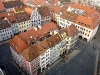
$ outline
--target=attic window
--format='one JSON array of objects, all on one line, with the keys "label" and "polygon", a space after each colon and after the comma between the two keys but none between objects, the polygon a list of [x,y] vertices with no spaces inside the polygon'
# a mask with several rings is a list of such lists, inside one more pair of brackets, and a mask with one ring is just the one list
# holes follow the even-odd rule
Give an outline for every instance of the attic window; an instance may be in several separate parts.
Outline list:
[{"label": "attic window", "polygon": [[81,23],[79,22],[78,22],[79,24]]}]

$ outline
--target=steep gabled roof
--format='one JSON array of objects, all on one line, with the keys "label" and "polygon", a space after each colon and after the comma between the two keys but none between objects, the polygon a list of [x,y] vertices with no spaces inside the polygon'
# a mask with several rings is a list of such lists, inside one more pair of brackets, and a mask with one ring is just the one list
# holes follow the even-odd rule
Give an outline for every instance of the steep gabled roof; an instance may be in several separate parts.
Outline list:
[{"label": "steep gabled roof", "polygon": [[9,41],[9,45],[18,53],[20,53],[27,48],[28,48],[28,46],[20,37],[16,36],[14,38]]},{"label": "steep gabled roof", "polygon": [[97,24],[98,26],[100,22],[99,18],[99,14],[95,14],[91,17],[88,17],[79,15],[76,21],[76,23],[87,28],[91,29],[95,29],[97,26]]},{"label": "steep gabled roof", "polygon": [[5,8],[2,2],[0,0],[0,10],[5,10]]},{"label": "steep gabled roof", "polygon": [[46,2],[46,0],[35,0],[33,4],[36,5],[41,5],[41,6],[45,4]]},{"label": "steep gabled roof", "polygon": [[7,8],[11,8],[15,6],[24,5],[24,3],[23,2],[19,0],[14,0],[16,1],[11,1],[3,2],[3,3],[6,9]]},{"label": "steep gabled roof", "polygon": [[15,17],[12,15],[13,16],[8,16],[6,17],[11,25],[12,24],[13,24],[17,22]]},{"label": "steep gabled roof", "polygon": [[78,17],[78,14],[72,13],[73,12],[63,11],[61,17],[62,18],[72,22],[75,22]]},{"label": "steep gabled roof", "polygon": [[38,52],[39,55],[43,54],[45,51],[49,49],[49,48],[48,44],[46,40],[44,40],[36,44]]},{"label": "steep gabled roof", "polygon": [[91,5],[86,6],[81,3],[75,4],[74,3],[72,4],[68,5],[72,8],[84,10],[86,14],[86,16],[90,16],[95,10],[95,8]]},{"label": "steep gabled roof", "polygon": [[78,35],[78,32],[79,34],[77,27],[76,29],[75,24],[74,26],[73,24],[69,26],[64,29],[68,37],[75,37],[73,36]]},{"label": "steep gabled roof", "polygon": [[50,48],[54,46],[60,42],[61,42],[61,38],[60,38],[59,34],[54,34],[56,35],[52,35],[50,38],[46,39],[47,42]]},{"label": "steep gabled roof", "polygon": [[48,7],[46,6],[40,6],[42,7],[37,7],[38,9],[39,14],[43,17],[50,16],[50,12]]},{"label": "steep gabled roof", "polygon": [[1,20],[0,23],[0,30],[7,29],[5,28],[10,28],[11,27],[7,20]]},{"label": "steep gabled roof", "polygon": [[35,9],[34,9],[27,7],[26,9],[25,7],[25,11],[29,14],[32,15],[32,13],[33,13]]},{"label": "steep gabled roof", "polygon": [[31,61],[39,56],[38,52],[37,47],[36,45],[33,45],[23,51],[22,53],[21,51],[21,54],[26,60],[30,62]]},{"label": "steep gabled roof", "polygon": [[22,5],[21,6],[17,6],[13,7],[14,11],[17,12],[21,12],[26,10],[24,9],[28,6]]},{"label": "steep gabled roof", "polygon": [[32,29],[28,31],[20,34],[18,35],[27,45],[28,43],[28,42],[35,38],[39,37],[38,36],[34,29]]},{"label": "steep gabled roof", "polygon": [[54,5],[50,7],[50,11],[54,13],[59,14],[61,9],[60,6],[54,6]]}]

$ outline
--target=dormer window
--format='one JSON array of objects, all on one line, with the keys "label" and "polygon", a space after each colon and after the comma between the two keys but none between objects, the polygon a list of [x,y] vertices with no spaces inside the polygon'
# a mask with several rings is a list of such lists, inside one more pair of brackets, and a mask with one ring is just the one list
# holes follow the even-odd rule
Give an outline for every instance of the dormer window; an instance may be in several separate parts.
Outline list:
[{"label": "dormer window", "polygon": [[79,24],[81,23],[79,22],[78,22]]}]

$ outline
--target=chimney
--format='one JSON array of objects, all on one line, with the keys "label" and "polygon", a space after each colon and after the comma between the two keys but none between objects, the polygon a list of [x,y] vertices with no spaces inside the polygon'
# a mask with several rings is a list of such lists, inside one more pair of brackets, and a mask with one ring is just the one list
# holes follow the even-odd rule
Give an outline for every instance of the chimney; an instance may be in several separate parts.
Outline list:
[{"label": "chimney", "polygon": [[60,15],[62,15],[62,12],[60,12]]},{"label": "chimney", "polygon": [[30,39],[32,39],[32,36],[30,36]]},{"label": "chimney", "polygon": [[39,24],[38,28],[41,29],[41,26]]},{"label": "chimney", "polygon": [[37,27],[34,27],[35,31],[37,31]]}]

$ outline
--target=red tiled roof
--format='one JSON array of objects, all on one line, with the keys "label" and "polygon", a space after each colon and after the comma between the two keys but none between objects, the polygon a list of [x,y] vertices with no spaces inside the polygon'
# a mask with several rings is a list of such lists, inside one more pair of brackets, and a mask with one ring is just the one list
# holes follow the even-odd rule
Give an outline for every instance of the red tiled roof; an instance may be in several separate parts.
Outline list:
[{"label": "red tiled roof", "polygon": [[6,12],[0,13],[0,17],[4,18],[5,17],[10,16],[15,14],[14,11],[9,11],[11,12]]},{"label": "red tiled roof", "polygon": [[46,2],[46,0],[35,0],[33,4],[36,5],[44,5]]},{"label": "red tiled roof", "polygon": [[0,2],[0,10],[5,10],[5,8],[2,2]]},{"label": "red tiled roof", "polygon": [[44,40],[36,44],[39,55],[40,55],[46,51],[48,48],[49,50],[49,47],[46,40]]},{"label": "red tiled roof", "polygon": [[26,3],[30,0],[21,0],[25,3]]},{"label": "red tiled roof", "polygon": [[25,4],[21,1],[19,0],[15,0],[13,1],[9,1],[3,2],[3,3],[6,9],[7,8],[11,8],[15,6],[23,5]]},{"label": "red tiled roof", "polygon": [[13,15],[11,16],[7,16],[7,18],[10,23],[11,24],[16,23],[16,19]]},{"label": "red tiled roof", "polygon": [[24,12],[17,13],[15,14],[15,18],[16,18],[18,23],[25,21],[30,20],[30,16],[26,11]]},{"label": "red tiled roof", "polygon": [[28,48],[28,46],[20,37],[16,36],[14,38],[9,41],[9,45],[17,52],[20,53],[27,48]]},{"label": "red tiled roof", "polygon": [[90,16],[95,10],[95,8],[91,5],[86,6],[81,3],[75,4],[74,3],[69,5],[72,9],[73,8],[78,9],[85,10],[86,16]]},{"label": "red tiled roof", "polygon": [[50,11],[54,13],[59,14],[61,9],[60,6],[51,6]]},{"label": "red tiled roof", "polygon": [[66,11],[63,11],[61,15],[61,19],[62,18],[72,22],[75,22],[78,17],[78,14]]},{"label": "red tiled roof", "polygon": [[36,45],[33,45],[31,46],[23,51],[22,50],[21,54],[26,60],[30,62],[31,61],[39,56],[38,52],[37,47]]},{"label": "red tiled roof", "polygon": [[2,20],[1,18],[0,25],[0,30],[4,29],[9,28],[11,27],[7,20]]},{"label": "red tiled roof", "polygon": [[23,5],[21,6],[17,6],[13,7],[14,11],[17,12],[25,11],[25,8],[28,6]]},{"label": "red tiled roof", "polygon": [[33,15],[31,14],[35,11],[34,10],[28,7],[26,8],[25,9],[25,10],[28,14]]},{"label": "red tiled roof", "polygon": [[50,31],[58,29],[58,28],[55,23],[51,22],[47,24],[49,29],[50,29]]},{"label": "red tiled roof", "polygon": [[38,36],[34,29],[32,29],[28,31],[20,34],[18,35],[27,45],[29,41],[30,42],[32,39],[39,37]]},{"label": "red tiled roof", "polygon": [[38,10],[39,14],[43,17],[50,16],[50,11],[48,7],[46,6],[40,6],[42,7],[38,7]]},{"label": "red tiled roof", "polygon": [[76,21],[76,23],[87,28],[91,29],[95,29],[96,26],[97,28],[97,26],[100,22],[99,18],[99,14],[95,14],[91,17],[87,17],[79,15]]},{"label": "red tiled roof", "polygon": [[78,34],[78,31],[76,27],[75,28],[75,24],[74,26],[73,24],[65,28],[65,30],[67,34],[69,37],[73,37]]},{"label": "red tiled roof", "polygon": [[[16,45],[15,48],[17,46],[19,48],[16,49],[14,48],[19,54],[20,52],[28,47],[30,42],[34,40],[32,39],[36,39],[42,37],[40,36],[45,37],[46,34],[52,30],[58,29],[56,25],[52,22],[48,24],[43,26],[42,28],[37,30],[36,32],[35,29],[32,29],[26,32],[20,34],[16,36],[10,41],[10,45],[12,45],[14,43]],[[20,47],[23,45],[23,46],[21,49]],[[43,43],[45,43],[44,41]],[[19,43],[21,44],[18,44]],[[24,47],[24,45],[25,45],[25,46]]]},{"label": "red tiled roof", "polygon": [[46,40],[50,48],[54,46],[60,42],[61,42],[61,38],[60,38],[59,34],[54,34],[56,35],[52,35],[49,39],[48,37]]}]

